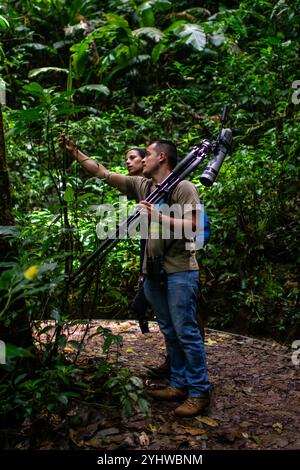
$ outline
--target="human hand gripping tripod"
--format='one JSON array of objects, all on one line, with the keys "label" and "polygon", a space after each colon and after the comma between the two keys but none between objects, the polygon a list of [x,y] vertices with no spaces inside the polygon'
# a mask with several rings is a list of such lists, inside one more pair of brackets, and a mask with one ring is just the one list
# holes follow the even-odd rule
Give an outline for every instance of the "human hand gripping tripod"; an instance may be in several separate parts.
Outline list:
[{"label": "human hand gripping tripod", "polygon": [[[144,200],[154,205],[167,195],[183,180],[201,164],[211,151],[213,152],[213,157],[201,177],[200,180],[203,185],[210,187],[215,180],[225,157],[230,150],[232,141],[232,130],[221,128],[218,138],[211,143],[207,140],[203,140],[199,146],[195,146],[192,150],[174,169],[162,182],[156,185],[156,189]],[[69,278],[69,282],[72,283],[83,273],[90,270],[98,263],[103,260],[112,249],[119,241],[127,236],[129,228],[135,223],[141,214],[141,209],[138,209],[117,227],[116,229],[101,245]],[[228,107],[225,105],[221,116],[222,128],[226,118]]]}]

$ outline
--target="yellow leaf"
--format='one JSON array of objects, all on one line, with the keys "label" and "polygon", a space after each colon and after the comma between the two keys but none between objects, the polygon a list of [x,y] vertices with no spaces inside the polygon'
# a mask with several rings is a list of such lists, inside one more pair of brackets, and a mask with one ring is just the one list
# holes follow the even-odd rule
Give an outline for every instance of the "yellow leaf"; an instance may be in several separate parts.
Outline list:
[{"label": "yellow leaf", "polygon": [[131,322],[122,322],[120,325],[120,327],[124,330],[131,328],[133,325],[133,323]]},{"label": "yellow leaf", "polygon": [[212,418],[204,416],[197,416],[196,419],[197,420],[208,425],[209,426],[213,427],[217,427],[219,426],[219,422]]},{"label": "yellow leaf", "polygon": [[283,429],[283,425],[281,423],[277,422],[272,425],[272,426],[274,430],[280,434],[281,432],[282,434]]},{"label": "yellow leaf", "polygon": [[148,428],[152,433],[157,432],[157,427],[154,425],[151,424],[151,422],[148,426]]},{"label": "yellow leaf", "polygon": [[66,346],[64,349],[64,351],[68,352],[72,352],[71,353],[77,350],[75,349],[77,348],[75,348],[71,346]]},{"label": "yellow leaf", "polygon": [[209,346],[212,345],[216,344],[218,342],[214,340],[213,340],[209,338],[206,340],[205,341],[205,345]]},{"label": "yellow leaf", "polygon": [[133,349],[129,348],[125,351],[128,353],[132,353],[133,351]]},{"label": "yellow leaf", "polygon": [[23,272],[24,277],[28,280],[31,281],[36,277],[39,271],[39,267],[40,266],[34,265],[30,267]]}]

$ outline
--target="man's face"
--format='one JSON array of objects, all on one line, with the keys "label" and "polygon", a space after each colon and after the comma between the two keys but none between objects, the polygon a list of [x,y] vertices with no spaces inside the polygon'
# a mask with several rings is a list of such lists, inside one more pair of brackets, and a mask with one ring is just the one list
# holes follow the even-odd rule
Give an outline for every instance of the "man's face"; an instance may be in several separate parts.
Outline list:
[{"label": "man's face", "polygon": [[143,175],[147,177],[151,177],[159,167],[160,165],[160,158],[161,154],[157,152],[156,148],[156,143],[152,144],[147,147],[145,157],[143,161]]},{"label": "man's face", "polygon": [[126,161],[125,159],[127,169],[130,176],[141,176],[143,173],[143,161],[138,151],[134,150],[130,150],[126,155]]}]

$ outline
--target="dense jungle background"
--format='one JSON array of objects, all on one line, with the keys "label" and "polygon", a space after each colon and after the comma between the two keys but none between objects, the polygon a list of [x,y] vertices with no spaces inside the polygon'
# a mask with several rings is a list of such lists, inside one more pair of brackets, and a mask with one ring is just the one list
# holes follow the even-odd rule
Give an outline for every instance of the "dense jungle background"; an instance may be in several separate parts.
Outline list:
[{"label": "dense jungle background", "polygon": [[[118,369],[112,381],[116,365],[103,359],[93,377],[102,380],[102,388],[92,391],[80,376],[77,360],[82,349],[82,342],[68,339],[64,325],[76,325],[97,318],[132,319],[130,305],[138,282],[139,239],[123,240],[96,269],[72,286],[64,282],[100,244],[96,234],[97,205],[107,203],[119,207],[119,193],[83,171],[58,145],[59,134],[64,132],[73,138],[82,150],[112,170],[126,173],[125,152],[132,146],[144,146],[153,139],[166,138],[175,141],[182,157],[203,139],[215,140],[220,129],[220,114],[226,102],[230,109],[227,127],[233,128],[234,144],[231,153],[225,160],[215,184],[210,189],[200,185],[199,178],[205,166],[195,172],[191,178],[198,188],[210,220],[212,234],[208,245],[199,254],[202,300],[208,327],[273,339],[289,344],[300,335],[299,323],[297,267],[299,260],[298,217],[299,197],[297,193],[300,122],[299,0],[222,1],[112,0],[8,0],[0,2],[0,93],[1,97],[0,130],[0,338],[6,345],[6,364],[2,365],[0,374],[1,420],[5,423],[12,419],[28,417],[37,424],[43,413],[60,411],[83,393],[93,401],[102,393],[113,393],[129,413],[137,404],[144,412],[147,408],[140,382]],[[120,344],[121,339],[100,326],[96,333],[104,338],[104,351],[108,357],[110,346]],[[72,350],[74,359],[66,360]]]}]

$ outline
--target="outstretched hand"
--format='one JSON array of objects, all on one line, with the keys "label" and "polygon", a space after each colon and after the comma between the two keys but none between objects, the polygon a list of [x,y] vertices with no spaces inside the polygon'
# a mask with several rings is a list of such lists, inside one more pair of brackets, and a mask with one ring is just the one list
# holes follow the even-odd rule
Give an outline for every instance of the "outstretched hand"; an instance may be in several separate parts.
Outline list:
[{"label": "outstretched hand", "polygon": [[61,133],[59,138],[59,142],[62,148],[64,148],[72,155],[74,155],[77,149],[75,142],[68,138],[69,137],[64,134],[66,133]]}]

